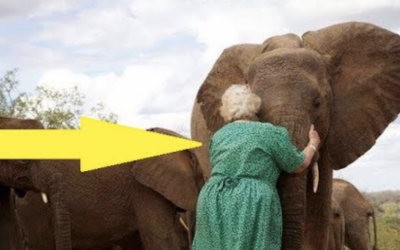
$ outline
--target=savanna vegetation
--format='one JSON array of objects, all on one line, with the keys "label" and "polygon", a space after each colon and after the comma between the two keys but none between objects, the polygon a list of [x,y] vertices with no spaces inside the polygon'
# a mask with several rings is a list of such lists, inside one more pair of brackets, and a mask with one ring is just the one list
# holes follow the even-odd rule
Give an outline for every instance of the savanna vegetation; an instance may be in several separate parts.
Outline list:
[{"label": "savanna vegetation", "polygon": [[385,192],[368,193],[364,193],[364,194],[374,206],[377,217],[378,235],[378,244],[379,250],[400,250],[400,191],[383,191]]}]

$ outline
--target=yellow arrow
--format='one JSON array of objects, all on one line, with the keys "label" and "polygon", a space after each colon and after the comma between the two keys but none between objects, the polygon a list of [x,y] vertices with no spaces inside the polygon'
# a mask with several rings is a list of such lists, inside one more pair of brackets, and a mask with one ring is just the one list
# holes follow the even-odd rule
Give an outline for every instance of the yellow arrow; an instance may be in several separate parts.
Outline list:
[{"label": "yellow arrow", "polygon": [[0,130],[0,159],[81,159],[81,171],[87,171],[141,159],[180,151],[193,148],[200,147],[202,143],[195,141],[130,127],[105,122],[85,117],[81,117],[81,130],[12,130],[8,129]]}]

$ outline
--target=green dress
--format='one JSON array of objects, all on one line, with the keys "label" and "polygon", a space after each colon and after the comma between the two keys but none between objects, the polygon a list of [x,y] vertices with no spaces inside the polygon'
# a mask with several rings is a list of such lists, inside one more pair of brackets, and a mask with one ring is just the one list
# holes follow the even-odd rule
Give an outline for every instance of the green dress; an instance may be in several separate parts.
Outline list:
[{"label": "green dress", "polygon": [[229,123],[216,132],[211,139],[209,149],[212,169],[210,178],[201,190],[197,204],[196,229],[193,245],[193,250],[280,250],[282,234],[282,214],[280,201],[277,191],[276,184],[281,171],[293,172],[301,165],[306,155],[297,149],[291,142],[288,133],[285,128],[266,123],[245,121]]}]

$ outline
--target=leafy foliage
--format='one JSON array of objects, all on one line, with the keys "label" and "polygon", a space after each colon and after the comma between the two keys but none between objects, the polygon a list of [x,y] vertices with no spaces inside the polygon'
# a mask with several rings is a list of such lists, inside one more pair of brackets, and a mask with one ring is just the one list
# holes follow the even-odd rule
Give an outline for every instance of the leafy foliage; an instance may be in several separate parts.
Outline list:
[{"label": "leafy foliage", "polygon": [[108,111],[104,103],[98,103],[91,107],[87,107],[85,100],[85,96],[76,86],[69,89],[58,90],[42,86],[38,86],[35,90],[35,94],[21,93],[18,89],[19,82],[16,78],[17,68],[7,72],[0,80],[0,116],[20,118],[31,118],[39,120],[46,128],[71,129],[78,128],[80,116],[84,113],[90,116],[106,121],[116,123],[118,118],[116,114]]},{"label": "leafy foliage", "polygon": [[0,80],[0,115],[2,116],[15,117],[16,106],[18,106],[19,100],[21,97],[27,95],[24,93],[20,93],[17,87],[19,82],[16,78],[17,69],[13,69],[5,73],[5,74]]}]

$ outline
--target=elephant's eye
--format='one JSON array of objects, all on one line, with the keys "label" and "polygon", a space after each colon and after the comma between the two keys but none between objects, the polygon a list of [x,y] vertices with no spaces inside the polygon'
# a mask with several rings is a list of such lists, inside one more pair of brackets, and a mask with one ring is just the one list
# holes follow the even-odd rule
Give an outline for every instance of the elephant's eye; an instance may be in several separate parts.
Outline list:
[{"label": "elephant's eye", "polygon": [[367,213],[367,217],[373,216],[373,212],[372,211],[368,211]]},{"label": "elephant's eye", "polygon": [[315,98],[313,102],[313,107],[315,108],[319,108],[321,104],[320,98]]}]

